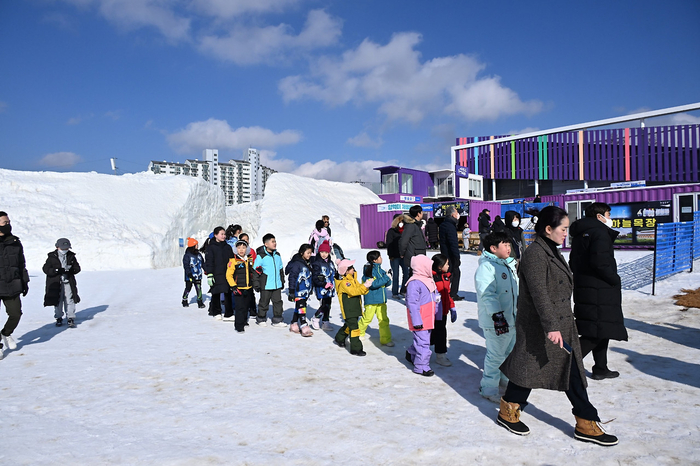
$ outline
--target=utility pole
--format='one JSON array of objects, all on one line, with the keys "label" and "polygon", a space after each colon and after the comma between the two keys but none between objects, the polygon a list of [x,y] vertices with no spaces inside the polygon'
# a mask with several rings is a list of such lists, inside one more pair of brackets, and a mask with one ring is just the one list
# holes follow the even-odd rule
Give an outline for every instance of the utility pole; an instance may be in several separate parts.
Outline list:
[{"label": "utility pole", "polygon": [[117,169],[116,162],[116,158],[111,158],[111,165],[113,172],[114,170],[114,175],[117,175]]}]

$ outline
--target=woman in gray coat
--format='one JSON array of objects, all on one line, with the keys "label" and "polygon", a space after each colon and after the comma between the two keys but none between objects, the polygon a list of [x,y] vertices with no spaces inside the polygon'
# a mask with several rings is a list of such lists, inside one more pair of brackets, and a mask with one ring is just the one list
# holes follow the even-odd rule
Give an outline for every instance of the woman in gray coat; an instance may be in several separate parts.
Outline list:
[{"label": "woman in gray coat", "polygon": [[616,445],[619,441],[616,437],[605,433],[600,427],[597,410],[589,401],[586,389],[586,383],[576,327],[571,307],[573,280],[571,272],[558,248],[565,240],[569,223],[567,213],[561,208],[550,206],[540,212],[535,228],[537,235],[536,240],[523,252],[519,269],[520,285],[516,323],[516,342],[513,350],[500,368],[510,381],[501,400],[497,422],[510,431],[519,435],[529,435],[529,428],[520,421],[520,411],[525,408],[531,390],[537,388],[564,391],[572,404],[576,423],[574,434],[576,439],[606,446]]}]

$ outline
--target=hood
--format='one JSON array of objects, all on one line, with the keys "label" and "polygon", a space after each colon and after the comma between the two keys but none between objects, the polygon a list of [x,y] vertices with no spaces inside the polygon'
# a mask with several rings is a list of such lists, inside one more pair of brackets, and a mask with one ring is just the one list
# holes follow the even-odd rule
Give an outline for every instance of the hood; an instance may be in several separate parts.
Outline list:
[{"label": "hood", "polygon": [[504,218],[504,222],[506,226],[511,226],[512,222],[516,216],[518,212],[514,211],[511,210],[506,212]]},{"label": "hood", "polygon": [[403,217],[404,226],[407,224],[412,223],[416,223],[416,219],[407,214],[404,214]]},{"label": "hood", "polygon": [[420,254],[415,256],[411,260],[411,266],[414,275],[432,278],[432,267],[433,263],[432,260],[425,255]]}]

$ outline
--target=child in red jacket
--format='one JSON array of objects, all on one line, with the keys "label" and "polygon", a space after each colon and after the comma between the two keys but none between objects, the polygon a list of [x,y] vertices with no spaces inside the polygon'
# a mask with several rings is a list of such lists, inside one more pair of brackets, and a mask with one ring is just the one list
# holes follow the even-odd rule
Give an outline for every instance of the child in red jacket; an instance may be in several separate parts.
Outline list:
[{"label": "child in red jacket", "polygon": [[447,347],[447,339],[446,324],[448,313],[453,324],[456,320],[457,316],[454,302],[450,294],[450,284],[451,274],[447,271],[449,267],[449,260],[444,254],[437,254],[432,257],[433,263],[432,270],[433,276],[437,289],[441,296],[441,300],[442,312],[437,314],[434,328],[431,334],[431,345],[435,345],[436,362],[443,366],[452,366],[451,361],[446,357]]}]

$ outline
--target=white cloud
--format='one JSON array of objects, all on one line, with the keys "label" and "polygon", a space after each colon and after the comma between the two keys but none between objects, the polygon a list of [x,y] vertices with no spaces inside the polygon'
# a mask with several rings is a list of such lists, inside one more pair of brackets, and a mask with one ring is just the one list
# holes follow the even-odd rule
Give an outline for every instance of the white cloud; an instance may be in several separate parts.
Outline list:
[{"label": "white cloud", "polygon": [[184,41],[189,40],[191,19],[183,17],[175,12],[175,7],[181,2],[177,0],[65,0],[68,2],[82,8],[91,7],[96,7],[100,14],[110,22],[123,29],[130,30],[146,27],[154,27],[167,39],[172,42]]},{"label": "white cloud", "polygon": [[47,154],[39,160],[39,164],[44,166],[55,167],[68,168],[76,164],[82,160],[80,156],[72,152],[58,152]]},{"label": "white cloud", "polygon": [[492,120],[504,115],[520,113],[531,114],[541,110],[542,102],[535,100],[525,102],[512,90],[502,85],[498,76],[484,77],[477,76],[486,67],[474,58],[463,54],[432,59],[421,63],[421,54],[414,48],[421,42],[421,35],[416,33],[398,33],[384,46],[365,39],[356,49],[347,51],[339,58],[323,57],[313,62],[308,76],[290,76],[280,81],[279,88],[286,102],[308,98],[321,101],[331,105],[340,105],[350,102],[379,104],[379,111],[390,120],[402,120],[414,123],[420,122],[429,113],[442,113],[455,114],[467,120]]},{"label": "white cloud", "polygon": [[121,110],[117,110],[115,111],[107,111],[104,115],[104,117],[109,118],[115,121],[120,119],[121,117]]},{"label": "white cloud", "polygon": [[224,120],[211,119],[189,123],[185,128],[167,136],[168,143],[179,153],[196,153],[206,148],[229,149],[243,149],[248,147],[265,148],[272,148],[284,145],[297,144],[302,138],[301,132],[291,130],[286,130],[276,133],[269,129],[258,127],[242,127],[234,129]]},{"label": "white cloud", "polygon": [[191,8],[202,13],[210,16],[224,19],[228,19],[246,14],[257,14],[283,11],[286,7],[298,4],[300,0],[197,0],[191,1]]},{"label": "white cloud", "polygon": [[291,27],[285,24],[275,26],[253,27],[239,25],[233,28],[227,36],[208,35],[200,38],[198,49],[203,53],[224,61],[228,61],[241,65],[248,65],[262,63],[274,63],[285,59],[291,53],[307,51],[335,44],[340,36],[342,28],[342,22],[338,19],[332,17],[323,10],[311,10],[303,29],[298,35],[294,35]]},{"label": "white cloud", "polygon": [[367,133],[368,132],[363,131],[356,136],[348,139],[346,142],[347,144],[358,147],[373,148],[378,148],[382,146],[384,142],[380,136],[373,140]]},{"label": "white cloud", "polygon": [[261,164],[280,172],[290,173],[301,176],[332,181],[352,182],[356,181],[379,182],[379,172],[373,168],[387,165],[387,162],[370,160],[362,161],[345,161],[340,163],[327,159],[316,162],[309,162],[299,165],[293,160],[282,158],[278,158],[277,152],[266,150],[260,150],[261,160]]},{"label": "white cloud", "polygon": [[673,125],[683,125],[696,124],[700,124],[700,116],[696,116],[686,113],[677,114],[671,115],[670,119]]},{"label": "white cloud", "polygon": [[525,127],[525,128],[517,130],[511,130],[506,133],[506,134],[511,135],[518,135],[538,131],[541,129],[537,127]]},{"label": "white cloud", "polygon": [[81,124],[82,118],[79,116],[75,117],[73,117],[67,120],[66,124],[69,125],[78,125],[80,122]]}]

